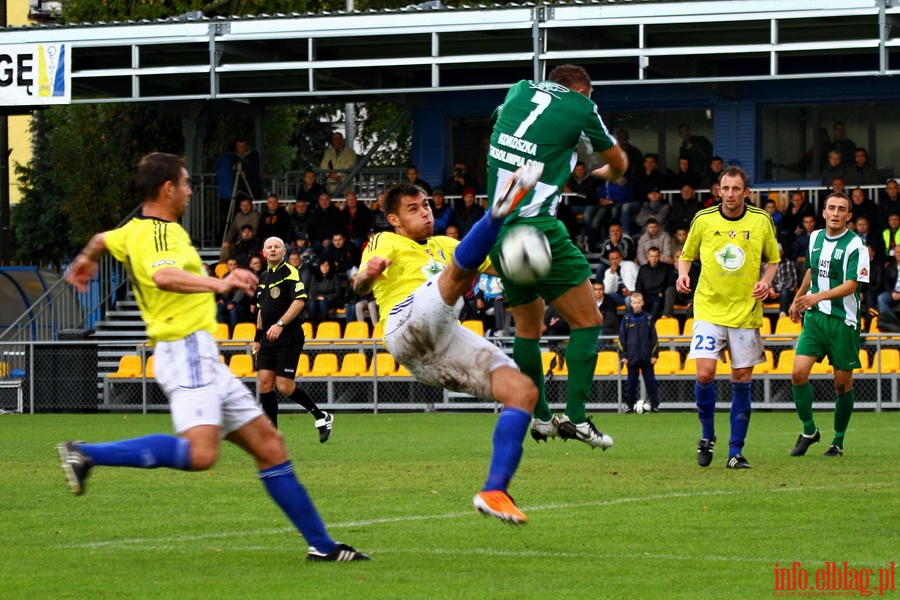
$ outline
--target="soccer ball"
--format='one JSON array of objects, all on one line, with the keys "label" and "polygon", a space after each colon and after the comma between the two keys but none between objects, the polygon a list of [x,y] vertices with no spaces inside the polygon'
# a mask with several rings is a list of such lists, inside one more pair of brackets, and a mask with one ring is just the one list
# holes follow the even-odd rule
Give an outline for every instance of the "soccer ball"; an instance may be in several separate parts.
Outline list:
[{"label": "soccer ball", "polygon": [[543,233],[530,226],[518,226],[511,229],[502,242],[500,253],[500,265],[504,275],[512,281],[519,284],[531,284],[547,275],[551,269],[552,259],[549,243]]},{"label": "soccer ball", "polygon": [[651,412],[651,407],[649,403],[640,399],[636,401],[634,410],[638,414],[642,414]]}]

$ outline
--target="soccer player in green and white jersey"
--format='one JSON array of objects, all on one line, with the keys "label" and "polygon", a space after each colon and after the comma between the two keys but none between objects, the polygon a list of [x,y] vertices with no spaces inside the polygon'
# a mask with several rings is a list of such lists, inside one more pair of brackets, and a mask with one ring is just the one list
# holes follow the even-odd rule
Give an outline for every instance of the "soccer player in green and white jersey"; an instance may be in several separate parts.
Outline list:
[{"label": "soccer player in green and white jersey", "polygon": [[[598,431],[586,415],[585,407],[597,358],[596,344],[603,321],[594,301],[590,283],[591,269],[582,252],[573,244],[565,227],[556,217],[562,189],[576,162],[576,147],[584,139],[590,150],[599,152],[606,164],[592,172],[593,176],[611,180],[617,179],[627,169],[627,157],[605,127],[590,96],[593,90],[588,73],[581,66],[563,65],[555,68],[544,82],[521,81],[510,89],[502,106],[497,109],[488,155],[488,198],[495,198],[495,190],[503,188],[518,168],[528,163],[542,163],[543,171],[538,183],[509,216],[491,252],[491,259],[502,280],[516,323],[513,356],[520,369],[533,380],[540,393],[531,427],[532,437],[538,441],[557,436],[583,441],[592,447],[606,448],[612,445],[612,439]],[[545,300],[553,305],[571,325],[572,331],[567,351],[569,377],[566,410],[561,420],[555,417],[545,398],[540,346]],[[543,232],[550,244],[553,260],[551,272],[533,285],[521,285],[512,281],[502,271],[499,255],[502,242],[511,229],[523,225],[529,225]]]},{"label": "soccer player in green and white jersey", "polygon": [[797,412],[803,424],[803,430],[790,454],[794,456],[803,456],[811,445],[819,441],[820,433],[814,421],[812,408],[813,393],[808,380],[813,364],[827,356],[833,368],[835,392],[837,396],[834,415],[834,436],[831,446],[823,455],[830,457],[842,457],[844,437],[853,410],[855,395],[852,385],[852,370],[860,368],[859,353],[860,296],[859,284],[869,282],[869,257],[866,247],[858,236],[847,228],[852,206],[848,197],[840,192],[828,195],[823,213],[826,228],[812,232],[806,258],[809,267],[790,307],[790,318],[796,322],[803,321],[803,328],[798,340],[792,371],[792,390]]}]

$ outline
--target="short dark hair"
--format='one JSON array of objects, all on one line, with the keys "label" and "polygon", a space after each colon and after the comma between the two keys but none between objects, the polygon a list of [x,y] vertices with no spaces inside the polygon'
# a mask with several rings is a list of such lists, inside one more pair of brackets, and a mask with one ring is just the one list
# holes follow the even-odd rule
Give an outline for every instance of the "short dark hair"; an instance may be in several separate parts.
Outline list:
[{"label": "short dark hair", "polygon": [[418,186],[407,183],[402,183],[391,186],[386,192],[384,210],[385,214],[398,214],[400,207],[400,202],[402,197],[417,197],[420,195],[426,195],[424,191]]},{"label": "short dark hair", "polygon": [[745,189],[749,187],[749,178],[743,168],[737,165],[729,165],[722,170],[718,182],[721,183],[721,181],[725,176],[734,177],[738,177],[742,180]]},{"label": "short dark hair", "polygon": [[182,170],[188,170],[185,161],[181,158],[171,154],[155,152],[143,156],[137,166],[135,181],[135,187],[141,201],[153,200],[159,193],[164,184],[169,181],[176,182],[181,178]]},{"label": "short dark hair", "polygon": [[845,200],[848,205],[848,210],[852,212],[852,202],[850,198],[846,194],[837,192],[831,192],[826,198],[826,206],[828,201],[832,198],[836,198]]},{"label": "short dark hair", "polygon": [[573,90],[579,85],[591,87],[591,78],[587,71],[581,66],[570,64],[566,64],[555,67],[548,76],[548,80],[553,81]]},{"label": "short dark hair", "polygon": [[653,224],[658,225],[659,223],[655,218],[651,217],[646,220],[645,225]]}]

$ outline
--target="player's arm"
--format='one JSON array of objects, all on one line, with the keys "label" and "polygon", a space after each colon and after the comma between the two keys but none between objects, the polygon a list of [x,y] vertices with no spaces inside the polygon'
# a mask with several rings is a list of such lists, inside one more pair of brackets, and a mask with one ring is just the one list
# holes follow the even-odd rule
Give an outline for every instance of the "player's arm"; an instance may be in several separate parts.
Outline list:
[{"label": "player's arm", "polygon": [[618,179],[624,174],[628,167],[628,161],[627,156],[623,150],[617,144],[600,153],[606,164],[591,173],[593,176],[613,181]]},{"label": "player's arm", "polygon": [[251,296],[257,283],[257,277],[249,270],[239,269],[235,271],[228,277],[224,279],[196,275],[175,267],[164,267],[155,271],[152,276],[154,284],[161,290],[184,294],[209,292],[219,294],[226,294],[232,290],[239,289],[244,291]]},{"label": "player's arm", "polygon": [[[854,293],[858,286],[858,282],[854,280],[848,280],[843,283],[833,288],[814,294],[806,294],[804,289],[804,295],[800,296],[799,292],[792,305],[796,304],[801,311],[809,308],[825,300],[832,300],[839,299]],[[812,271],[807,270],[807,275]],[[803,279],[806,281],[807,277]]]},{"label": "player's arm", "polygon": [[89,283],[96,271],[99,260],[107,250],[105,240],[106,232],[95,234],[71,264],[64,277],[66,281],[72,285],[80,292],[85,292]]},{"label": "player's arm", "polygon": [[764,272],[762,279],[755,283],[752,294],[754,298],[761,300],[768,298],[770,288],[774,279],[777,269],[777,263],[768,263]]}]

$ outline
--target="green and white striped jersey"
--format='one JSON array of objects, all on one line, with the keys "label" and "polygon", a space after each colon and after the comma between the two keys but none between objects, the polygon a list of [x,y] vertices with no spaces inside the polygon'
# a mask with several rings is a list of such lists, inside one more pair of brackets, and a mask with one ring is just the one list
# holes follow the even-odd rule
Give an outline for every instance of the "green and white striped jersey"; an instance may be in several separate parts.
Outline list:
[{"label": "green and white striped jersey", "polygon": [[579,140],[584,139],[589,151],[602,152],[614,146],[617,141],[610,135],[598,113],[596,104],[586,96],[552,81],[538,83],[522,80],[510,89],[503,104],[494,113],[495,122],[488,152],[488,196],[492,201],[496,187],[505,183],[511,173],[526,163],[539,162],[543,164],[543,173],[537,186],[520,204],[509,217],[507,222],[520,218],[546,217],[555,218],[561,190],[572,172],[576,159],[576,150]]},{"label": "green and white striped jersey", "polygon": [[[868,252],[861,240],[854,232],[847,230],[841,235],[833,238],[826,235],[826,230],[815,230],[811,235],[806,260],[812,271],[809,293],[813,294],[832,289],[849,280],[865,283],[869,281],[870,266]],[[841,298],[821,301],[810,309],[842,319],[849,326],[858,329],[860,320],[860,291],[858,287],[854,293]]]}]

